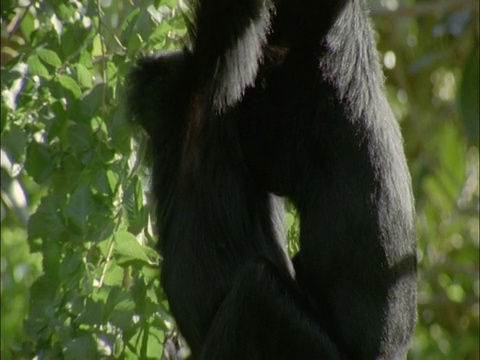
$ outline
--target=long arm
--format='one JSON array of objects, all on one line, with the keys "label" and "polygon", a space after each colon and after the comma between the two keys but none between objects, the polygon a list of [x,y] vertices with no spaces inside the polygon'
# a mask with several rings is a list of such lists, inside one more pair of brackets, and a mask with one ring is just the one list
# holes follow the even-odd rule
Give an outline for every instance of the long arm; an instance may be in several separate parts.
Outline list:
[{"label": "long arm", "polygon": [[259,65],[263,57],[263,49],[269,32],[273,7],[269,0],[204,0],[195,2],[193,27],[191,31],[195,38],[193,52],[195,73],[198,89],[211,96],[211,103],[213,112],[220,113],[237,103],[242,97],[247,86],[252,85],[255,80]]}]

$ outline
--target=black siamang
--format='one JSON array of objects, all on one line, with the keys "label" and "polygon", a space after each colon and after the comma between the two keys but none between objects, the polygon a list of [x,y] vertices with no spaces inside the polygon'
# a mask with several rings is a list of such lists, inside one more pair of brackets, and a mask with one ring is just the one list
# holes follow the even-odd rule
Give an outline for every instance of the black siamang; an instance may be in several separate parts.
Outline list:
[{"label": "black siamang", "polygon": [[[398,126],[386,101],[373,36],[364,0],[197,0],[191,28],[193,49],[140,60],[129,79],[128,100],[131,115],[148,133],[153,166],[153,189],[156,197],[159,250],[163,257],[162,282],[178,326],[191,348],[194,359],[404,359],[416,319],[416,241],[411,183]],[[270,194],[288,197],[298,210],[301,225],[300,250],[291,263],[285,253],[278,218],[284,206]]]}]

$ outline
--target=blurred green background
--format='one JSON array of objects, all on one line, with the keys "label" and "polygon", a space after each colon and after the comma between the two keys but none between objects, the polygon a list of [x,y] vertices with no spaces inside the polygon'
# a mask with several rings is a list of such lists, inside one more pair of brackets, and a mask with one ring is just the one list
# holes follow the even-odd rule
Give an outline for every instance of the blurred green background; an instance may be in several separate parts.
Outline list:
[{"label": "blurred green background", "polygon": [[[1,30],[1,359],[153,359],[174,357],[172,348],[182,348],[158,279],[158,257],[150,247],[154,242],[150,221],[151,207],[148,201],[148,176],[136,156],[144,150],[131,140],[131,130],[122,115],[124,77],[137,54],[182,48],[185,28],[181,15],[186,5],[175,0],[125,1],[46,0],[24,1],[2,0]],[[419,289],[418,324],[408,359],[479,359],[479,3],[474,0],[423,1],[407,0],[370,0],[378,42],[379,54],[385,72],[389,100],[401,125],[415,192],[418,221]],[[290,241],[295,243],[298,226],[293,213],[288,216]]]}]

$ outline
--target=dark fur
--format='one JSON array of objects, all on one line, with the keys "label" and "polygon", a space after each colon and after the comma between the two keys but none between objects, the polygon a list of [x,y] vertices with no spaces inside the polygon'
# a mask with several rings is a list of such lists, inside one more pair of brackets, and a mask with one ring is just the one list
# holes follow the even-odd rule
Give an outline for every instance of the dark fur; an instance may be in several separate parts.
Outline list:
[{"label": "dark fur", "polygon": [[[192,51],[142,60],[130,78],[129,101],[132,114],[149,133],[153,165],[153,187],[158,205],[159,250],[163,256],[162,282],[178,325],[191,347],[194,356],[209,359],[404,359],[415,323],[416,285],[416,241],[410,179],[403,152],[400,132],[385,98],[373,37],[363,1],[277,0],[274,5],[259,1],[228,1],[202,0],[196,11],[195,45]],[[300,251],[294,260],[297,281],[293,279],[271,217],[279,208],[272,205],[269,192],[289,197],[299,211],[301,224]]]}]

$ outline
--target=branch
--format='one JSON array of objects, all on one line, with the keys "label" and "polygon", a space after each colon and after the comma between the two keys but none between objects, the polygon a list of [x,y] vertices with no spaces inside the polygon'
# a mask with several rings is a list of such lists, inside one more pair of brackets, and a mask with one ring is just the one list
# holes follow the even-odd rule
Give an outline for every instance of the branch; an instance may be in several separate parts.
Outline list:
[{"label": "branch", "polygon": [[394,10],[390,10],[383,7],[372,8],[371,15],[375,17],[379,17],[387,19],[395,19],[401,17],[413,17],[430,16],[430,15],[438,17],[445,13],[454,11],[460,9],[470,9],[478,13],[479,9],[479,2],[475,0],[447,0],[449,1],[421,3],[411,6],[403,6]]}]

